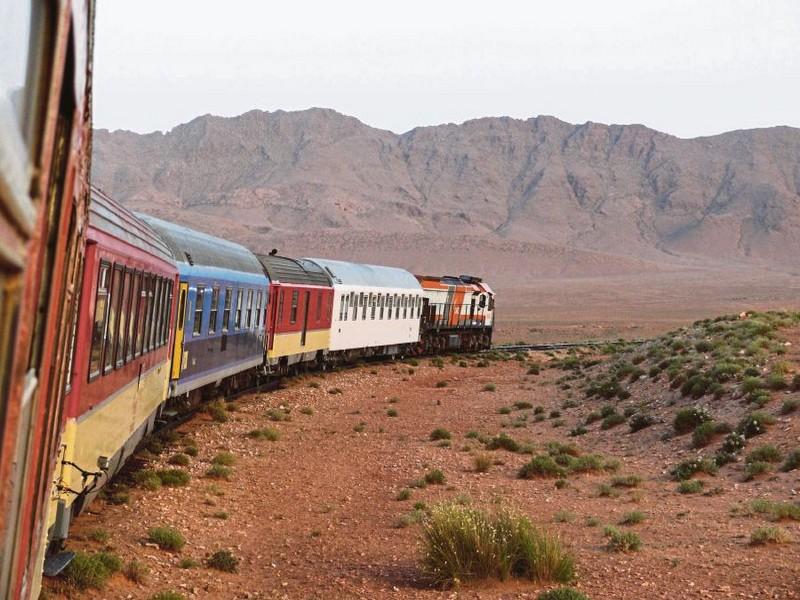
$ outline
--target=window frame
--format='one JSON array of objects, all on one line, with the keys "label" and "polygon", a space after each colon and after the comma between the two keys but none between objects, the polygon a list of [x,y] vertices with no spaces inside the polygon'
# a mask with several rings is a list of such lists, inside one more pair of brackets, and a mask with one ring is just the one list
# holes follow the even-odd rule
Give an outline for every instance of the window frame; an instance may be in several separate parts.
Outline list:
[{"label": "window frame", "polygon": [[225,296],[223,304],[223,315],[222,332],[226,334],[229,330],[230,326],[232,303],[233,288],[225,286]]},{"label": "window frame", "polygon": [[[204,297],[206,286],[201,284],[196,285],[194,306],[193,313],[192,337],[197,337],[202,335],[202,324],[204,313]],[[199,313],[199,321],[198,318],[198,311]]]},{"label": "window frame", "polygon": [[297,317],[299,301],[299,290],[292,290],[292,296],[290,312],[290,324],[295,324],[297,321]]},{"label": "window frame", "polygon": [[[109,295],[110,301],[107,313],[106,332],[106,340],[104,345],[102,374],[105,375],[116,368],[116,347],[119,324],[118,316],[121,297],[121,290],[116,289],[123,283],[124,269],[121,264],[114,263],[111,272],[111,285],[109,289]],[[116,274],[120,274],[119,282],[116,281]],[[114,323],[110,323],[112,316]],[[111,342],[111,346],[109,349],[109,342]]]},{"label": "window frame", "polygon": [[240,330],[241,328],[242,320],[241,322],[242,316],[243,292],[243,288],[238,288],[237,291],[235,317],[234,330]]},{"label": "window frame", "polygon": [[218,315],[219,295],[220,288],[217,284],[211,287],[211,303],[209,313],[208,334],[211,335],[216,333]]},{"label": "window frame", "polygon": [[252,316],[253,318],[253,305],[254,289],[247,289],[247,301],[245,317],[245,329],[252,329],[253,327]]},{"label": "window frame", "polygon": [[[99,264],[95,294],[94,314],[92,324],[92,335],[90,341],[90,347],[88,371],[88,382],[94,381],[103,374],[103,359],[106,333],[109,301],[109,289],[110,281],[109,276],[112,270],[112,266],[110,262],[101,260]],[[93,355],[95,348],[95,331],[97,322],[99,300],[101,297],[105,298],[102,323],[102,333],[99,337],[99,341],[100,347],[97,359],[97,368],[93,371]],[[102,281],[105,285],[100,287]],[[105,270],[105,278],[102,277]]]}]

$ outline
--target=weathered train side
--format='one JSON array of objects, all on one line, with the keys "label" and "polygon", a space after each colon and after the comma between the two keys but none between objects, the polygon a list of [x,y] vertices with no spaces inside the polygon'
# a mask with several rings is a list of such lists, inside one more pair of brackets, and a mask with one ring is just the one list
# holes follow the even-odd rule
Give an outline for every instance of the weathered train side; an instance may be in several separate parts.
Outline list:
[{"label": "weathered train side", "polygon": [[88,181],[91,134],[91,76],[93,1],[67,0],[58,3],[6,2],[0,20],[0,35],[10,43],[4,45],[3,76],[0,80],[0,399],[0,598],[28,598],[38,595],[44,552],[48,503],[59,448],[63,393],[78,286],[89,199]]}]

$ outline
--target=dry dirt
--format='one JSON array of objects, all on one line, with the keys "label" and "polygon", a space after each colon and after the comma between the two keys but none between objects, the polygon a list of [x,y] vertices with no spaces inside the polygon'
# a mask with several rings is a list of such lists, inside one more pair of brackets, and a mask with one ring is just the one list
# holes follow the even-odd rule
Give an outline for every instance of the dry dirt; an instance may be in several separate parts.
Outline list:
[{"label": "dry dirt", "polygon": [[[568,439],[566,433],[600,404],[593,401],[566,410],[560,407],[569,394],[553,383],[563,372],[551,368],[534,377],[518,361],[495,362],[489,368],[461,367],[446,360],[443,370],[424,360],[410,375],[406,364],[369,365],[337,373],[288,381],[284,390],[241,397],[230,422],[220,424],[201,413],[179,429],[196,440],[201,452],[190,467],[192,482],[186,487],[150,492],[134,489],[128,505],[114,506],[98,501],[75,523],[73,548],[101,549],[104,545],[88,540],[87,533],[99,527],[110,532],[109,546],[126,561],[138,558],[152,571],[144,584],[137,585],[116,574],[103,592],[85,592],[84,598],[148,598],[157,591],[173,589],[190,598],[533,598],[547,586],[531,582],[489,583],[443,591],[427,587],[419,571],[420,525],[396,528],[397,521],[418,501],[428,503],[460,497],[482,507],[511,505],[544,528],[558,534],[577,558],[577,586],[593,600],[629,598],[800,598],[800,527],[797,522],[780,523],[794,538],[790,544],[754,548],[748,542],[751,531],[769,523],[759,516],[734,516],[731,507],[758,498],[797,501],[800,472],[782,473],[742,484],[742,463],[727,466],[707,484],[713,495],[680,495],[667,473],[671,466],[692,454],[686,437],[660,440],[669,428],[670,393],[644,387],[640,394],[661,394],[662,423],[632,435],[625,425],[603,432],[595,422],[587,435]],[[473,454],[482,444],[464,435],[471,431],[492,434],[505,430],[516,439],[540,445],[549,440],[568,440],[622,462],[620,474],[641,474],[643,485],[613,498],[597,497],[598,484],[608,481],[608,474],[573,476],[565,489],[556,489],[553,480],[519,480],[515,472],[530,457],[498,450],[492,453],[497,462],[485,475],[473,471]],[[641,551],[626,554],[607,551],[601,525],[617,523],[625,512],[642,510],[648,518],[634,527],[644,541]],[[520,400],[562,412],[564,426],[555,427],[553,418],[504,429],[519,412],[501,416],[497,410]],[[182,557],[202,558],[220,548],[230,548],[242,561],[238,574],[228,574],[202,567],[184,570],[176,566]],[[783,450],[800,446],[800,415],[778,417],[778,421],[758,442],[773,442]],[[148,527],[172,525],[185,534],[188,543],[179,554],[143,545]],[[225,448],[237,456],[231,481],[215,482],[203,476],[213,455]],[[432,467],[444,471],[447,483],[414,490],[409,501],[395,500],[397,493]],[[253,441],[244,434],[269,425],[281,431],[279,442]],[[446,427],[453,435],[451,447],[440,447],[428,437],[435,427]],[[270,422],[266,410],[281,406],[292,408],[290,422]],[[734,418],[740,406],[715,406],[722,416]],[[555,523],[557,511],[568,511],[572,522]],[[228,511],[227,521],[212,517],[215,511]],[[587,517],[597,517],[601,526],[587,526]],[[482,389],[490,381],[498,387],[494,393]],[[766,409],[775,412],[783,393]],[[353,430],[360,422],[366,423],[362,433]],[[396,418],[386,415],[390,407],[398,411]],[[787,357],[797,366],[797,351]],[[301,407],[311,407],[313,414],[302,414]]]}]

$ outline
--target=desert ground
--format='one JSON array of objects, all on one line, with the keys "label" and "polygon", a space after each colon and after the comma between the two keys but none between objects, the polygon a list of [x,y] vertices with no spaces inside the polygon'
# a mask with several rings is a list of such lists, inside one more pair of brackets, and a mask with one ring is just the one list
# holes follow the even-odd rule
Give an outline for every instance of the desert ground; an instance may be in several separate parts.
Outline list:
[{"label": "desert ground", "polygon": [[[74,591],[58,580],[47,581],[51,597],[148,599],[167,589],[189,598],[535,598],[554,584],[522,580],[469,583],[443,590],[430,584],[421,570],[421,518],[427,508],[442,500],[493,510],[506,506],[527,516],[541,529],[556,535],[577,560],[574,586],[593,600],[632,598],[800,598],[800,521],[772,521],[748,508],[757,499],[796,504],[800,487],[800,469],[782,473],[778,468],[745,482],[743,459],[721,467],[717,476],[699,475],[705,493],[681,494],[669,472],[678,462],[698,455],[687,435],[672,434],[674,411],[697,403],[659,381],[642,380],[631,385],[632,397],[615,402],[618,410],[647,406],[655,424],[634,434],[626,424],[607,429],[593,421],[582,436],[567,435],[607,402],[584,398],[557,355],[533,354],[483,363],[480,357],[365,364],[337,372],[289,378],[279,390],[240,397],[220,421],[201,412],[179,427],[161,454],[150,456],[150,468],[169,468],[168,459],[190,444],[198,449],[186,469],[192,477],[187,486],[148,490],[132,484],[123,504],[97,500],[74,525],[73,549],[114,552],[126,564],[135,559],[147,573],[136,583],[117,572],[102,590]],[[579,452],[596,454],[617,465],[616,469],[569,474],[558,486],[553,478],[519,479],[517,470],[552,441],[573,444]],[[800,391],[772,391],[764,410],[775,416],[775,423],[749,445],[774,444],[784,455],[800,447],[800,411],[784,414],[779,407],[800,400]],[[748,409],[740,399],[704,397],[701,401],[719,420],[736,423]],[[789,376],[800,371],[800,326],[779,332]],[[608,524],[639,535],[642,547],[636,552],[611,552],[604,529]],[[187,541],[180,551],[167,551],[148,541],[148,529],[159,526],[175,527]],[[786,544],[752,545],[749,537],[759,527],[778,526],[789,537]],[[204,561],[223,548],[240,560],[236,574],[210,569]],[[486,440],[503,433],[529,448],[528,453],[487,448]],[[223,451],[232,454],[229,479],[208,477],[214,457]],[[444,473],[444,483],[415,487],[434,468]],[[489,455],[492,464],[487,472],[476,472],[475,456]],[[272,429],[275,440],[249,438],[250,431]],[[431,441],[434,428],[447,429],[450,440]],[[639,524],[619,524],[632,512],[641,512]],[[635,483],[627,486],[612,483],[632,475]],[[538,317],[524,326],[537,327]]]}]

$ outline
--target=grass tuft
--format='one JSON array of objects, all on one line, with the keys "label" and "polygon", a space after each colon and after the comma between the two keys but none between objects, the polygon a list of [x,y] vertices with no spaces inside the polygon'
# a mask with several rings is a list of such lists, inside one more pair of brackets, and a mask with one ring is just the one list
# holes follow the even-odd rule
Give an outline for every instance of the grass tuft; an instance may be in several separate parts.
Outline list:
[{"label": "grass tuft", "polygon": [[180,551],[185,544],[185,539],[179,531],[171,527],[153,527],[148,532],[148,539],[159,546],[163,550]]}]

